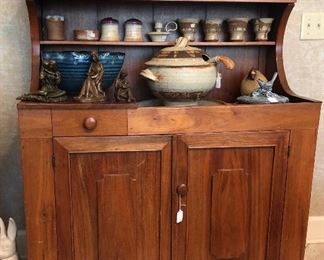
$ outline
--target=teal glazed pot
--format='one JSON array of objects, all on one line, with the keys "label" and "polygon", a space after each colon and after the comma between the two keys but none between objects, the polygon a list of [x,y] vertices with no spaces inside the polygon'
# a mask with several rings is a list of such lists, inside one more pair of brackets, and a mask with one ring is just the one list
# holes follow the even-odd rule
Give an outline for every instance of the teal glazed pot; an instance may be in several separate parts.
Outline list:
[{"label": "teal glazed pot", "polygon": [[[90,65],[92,61],[90,52],[82,52],[65,51],[61,52],[42,52],[42,59],[48,59],[55,60],[57,63],[59,72],[61,73],[61,82],[59,87],[67,92],[68,95],[77,95],[79,92],[87,75]],[[104,72],[102,85],[102,89],[105,90],[110,87],[118,75],[122,67],[124,61],[125,55],[124,53],[116,52],[99,52],[99,59],[102,64],[104,68]]]}]

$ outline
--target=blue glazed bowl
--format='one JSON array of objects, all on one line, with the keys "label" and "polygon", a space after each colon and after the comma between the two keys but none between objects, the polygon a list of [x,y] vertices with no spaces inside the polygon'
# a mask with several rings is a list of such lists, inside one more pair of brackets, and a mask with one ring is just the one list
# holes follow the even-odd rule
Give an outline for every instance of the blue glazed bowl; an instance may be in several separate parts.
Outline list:
[{"label": "blue glazed bowl", "polygon": [[[42,59],[48,59],[55,60],[57,63],[59,72],[61,73],[61,79],[60,88],[66,91],[68,95],[76,95],[79,93],[85,79],[90,66],[92,60],[90,52],[82,52],[65,51],[61,52],[42,52]],[[102,89],[105,90],[111,85],[118,75],[122,67],[124,60],[125,54],[117,52],[99,52],[99,59],[102,64],[104,68],[104,72],[102,85]]]}]

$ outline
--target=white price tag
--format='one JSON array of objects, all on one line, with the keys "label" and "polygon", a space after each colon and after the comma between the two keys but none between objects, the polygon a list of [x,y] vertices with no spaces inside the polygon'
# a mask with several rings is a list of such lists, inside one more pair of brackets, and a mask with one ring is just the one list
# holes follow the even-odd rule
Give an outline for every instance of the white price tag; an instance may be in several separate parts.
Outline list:
[{"label": "white price tag", "polygon": [[182,222],[183,220],[184,213],[182,209],[179,209],[176,216],[176,222],[177,224]]}]

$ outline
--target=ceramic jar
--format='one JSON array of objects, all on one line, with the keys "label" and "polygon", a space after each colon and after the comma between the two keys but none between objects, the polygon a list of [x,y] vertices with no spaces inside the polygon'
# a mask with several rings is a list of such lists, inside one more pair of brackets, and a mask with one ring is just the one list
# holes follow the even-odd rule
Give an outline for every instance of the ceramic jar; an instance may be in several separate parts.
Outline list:
[{"label": "ceramic jar", "polygon": [[128,20],[125,23],[125,34],[124,41],[144,41],[143,36],[143,25],[141,21],[137,19],[133,18]]},{"label": "ceramic jar", "polygon": [[220,19],[209,19],[204,22],[204,28],[203,26],[205,36],[204,40],[207,41],[219,41],[219,35],[221,31],[222,20]]},{"label": "ceramic jar", "polygon": [[120,41],[119,28],[119,24],[118,20],[112,18],[112,17],[108,17],[101,20],[101,36],[100,40],[103,41]]},{"label": "ceramic jar", "polygon": [[255,40],[258,41],[267,41],[268,39],[268,33],[270,32],[272,23],[274,19],[272,18],[260,18],[254,20],[254,24]]},{"label": "ceramic jar", "polygon": [[235,64],[229,57],[223,56],[218,56],[211,58],[205,54],[201,49],[190,46],[188,46],[188,39],[184,37],[181,37],[177,39],[175,46],[162,49],[156,56],[149,61],[145,63],[148,67],[148,68],[142,71],[141,75],[145,77],[152,92],[155,96],[163,100],[164,104],[172,106],[177,105],[196,105],[199,99],[203,98],[210,90],[214,88],[218,71],[218,64],[222,63],[228,69],[233,69]]},{"label": "ceramic jar", "polygon": [[65,40],[65,25],[64,21],[65,21],[64,17],[59,15],[47,15],[46,18],[47,36],[48,40]]},{"label": "ceramic jar", "polygon": [[227,20],[229,29],[230,37],[230,41],[244,41],[245,39],[245,33],[247,30],[248,23],[249,19],[247,18],[232,18]]},{"label": "ceramic jar", "polygon": [[193,18],[184,18],[178,20],[179,23],[179,27],[180,31],[184,37],[185,37],[190,41],[195,41],[195,35],[198,29],[199,21],[199,19]]}]

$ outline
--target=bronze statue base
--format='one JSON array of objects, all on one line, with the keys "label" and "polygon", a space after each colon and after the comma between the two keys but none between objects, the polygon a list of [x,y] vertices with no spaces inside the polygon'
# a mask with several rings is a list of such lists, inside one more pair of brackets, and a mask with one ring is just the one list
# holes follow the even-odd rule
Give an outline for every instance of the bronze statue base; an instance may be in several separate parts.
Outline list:
[{"label": "bronze statue base", "polygon": [[87,103],[103,102],[106,101],[106,96],[92,97],[87,97],[89,98],[83,97],[77,97],[79,96],[75,97],[72,99],[78,102]]}]

